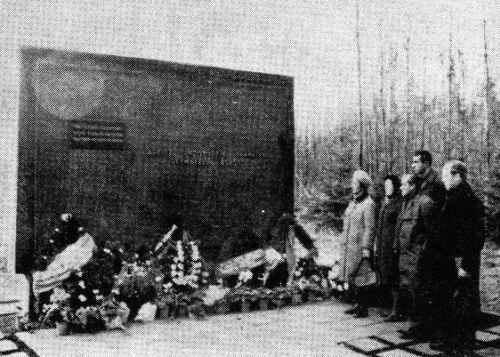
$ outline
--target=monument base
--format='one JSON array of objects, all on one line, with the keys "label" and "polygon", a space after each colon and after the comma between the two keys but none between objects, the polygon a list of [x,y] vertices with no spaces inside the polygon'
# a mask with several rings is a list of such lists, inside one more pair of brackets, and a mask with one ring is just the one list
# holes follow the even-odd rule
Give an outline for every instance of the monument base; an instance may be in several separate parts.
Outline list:
[{"label": "monument base", "polygon": [[28,281],[24,275],[11,273],[0,273],[0,334],[12,334],[17,328],[18,317],[23,316],[29,312],[29,286]]}]

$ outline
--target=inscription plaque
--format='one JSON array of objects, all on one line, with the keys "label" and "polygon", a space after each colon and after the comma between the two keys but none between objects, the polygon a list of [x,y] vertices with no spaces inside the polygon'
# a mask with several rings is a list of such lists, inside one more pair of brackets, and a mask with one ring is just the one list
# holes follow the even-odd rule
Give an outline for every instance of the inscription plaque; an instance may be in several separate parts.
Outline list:
[{"label": "inscription plaque", "polygon": [[122,149],[124,146],[126,133],[124,123],[118,122],[96,121],[71,121],[69,130],[71,147],[81,149]]}]

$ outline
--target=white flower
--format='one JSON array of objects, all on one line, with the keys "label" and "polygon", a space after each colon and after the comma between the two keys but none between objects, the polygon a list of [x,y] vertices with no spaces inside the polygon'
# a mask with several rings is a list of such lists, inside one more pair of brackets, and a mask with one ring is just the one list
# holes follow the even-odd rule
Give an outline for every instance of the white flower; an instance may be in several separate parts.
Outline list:
[{"label": "white flower", "polygon": [[349,286],[348,282],[345,282],[344,285],[344,290],[348,290],[349,288]]},{"label": "white flower", "polygon": [[206,278],[207,277],[209,277],[209,273],[205,271],[204,271],[200,274],[202,274],[202,276]]},{"label": "white flower", "polygon": [[162,279],[162,277],[160,276],[156,276],[155,279],[156,282],[160,282]]},{"label": "white flower", "polygon": [[97,289],[93,289],[92,291],[94,295],[95,295],[99,294],[99,290]]},{"label": "white flower", "polygon": [[85,282],[82,280],[81,279],[78,283],[79,286],[83,289],[85,289]]},{"label": "white flower", "polygon": [[97,295],[96,298],[97,301],[100,301],[104,299],[104,296],[102,295]]},{"label": "white flower", "polygon": [[196,268],[201,268],[202,267],[202,263],[201,262],[197,262],[193,264],[193,267]]},{"label": "white flower", "polygon": [[55,228],[54,231],[55,232],[59,233],[60,231],[60,229],[59,228]]},{"label": "white flower", "polygon": [[103,249],[104,253],[109,254],[111,254],[111,250],[109,248],[105,248]]},{"label": "white flower", "polygon": [[116,295],[119,295],[120,294],[119,289],[116,289],[116,288],[112,290],[112,293]]},{"label": "white flower", "polygon": [[83,302],[87,301],[87,298],[82,294],[81,293],[78,297],[79,301]]},{"label": "white flower", "polygon": [[83,275],[82,271],[80,270],[76,272],[76,274],[78,277],[82,277]]},{"label": "white flower", "polygon": [[60,218],[63,222],[67,222],[72,218],[72,214],[70,213],[65,213],[61,214]]},{"label": "white flower", "polygon": [[294,275],[297,277],[298,277],[302,274],[298,271],[295,271]]},{"label": "white flower", "polygon": [[176,264],[171,264],[170,268],[171,268],[172,271],[176,270],[177,266]]},{"label": "white flower", "polygon": [[174,285],[170,282],[168,283],[163,285],[164,290],[167,291]]},{"label": "white flower", "polygon": [[49,243],[54,244],[55,241],[53,239],[49,239]]},{"label": "white flower", "polygon": [[252,279],[253,275],[251,271],[249,270],[243,270],[239,275],[239,280],[242,282],[246,282]]},{"label": "white flower", "polygon": [[151,265],[151,261],[150,260],[146,260],[145,263],[146,266],[150,266]]}]

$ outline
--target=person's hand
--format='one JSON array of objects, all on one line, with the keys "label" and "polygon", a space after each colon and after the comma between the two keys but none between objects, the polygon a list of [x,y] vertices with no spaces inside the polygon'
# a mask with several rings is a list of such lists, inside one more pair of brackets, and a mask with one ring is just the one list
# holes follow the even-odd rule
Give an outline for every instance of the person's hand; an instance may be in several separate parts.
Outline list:
[{"label": "person's hand", "polygon": [[469,273],[462,268],[459,268],[458,271],[458,277],[461,278],[466,278],[470,277]]},{"label": "person's hand", "polygon": [[362,252],[362,257],[365,258],[370,258],[371,254],[369,249],[363,249]]}]

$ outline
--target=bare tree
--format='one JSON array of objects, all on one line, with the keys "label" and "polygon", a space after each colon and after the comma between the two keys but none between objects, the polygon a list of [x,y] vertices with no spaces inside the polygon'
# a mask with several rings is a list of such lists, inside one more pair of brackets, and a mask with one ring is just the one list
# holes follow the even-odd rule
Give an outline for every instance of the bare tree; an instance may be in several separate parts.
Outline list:
[{"label": "bare tree", "polygon": [[410,38],[411,37],[407,36],[404,47],[406,58],[406,87],[405,110],[404,140],[403,141],[404,145],[402,158],[403,162],[402,166],[407,172],[408,168],[409,160],[408,154],[410,143],[410,121],[411,117],[410,112],[410,90],[411,85],[410,66]]},{"label": "bare tree", "polygon": [[364,127],[363,118],[362,101],[361,74],[361,58],[360,35],[360,23],[359,25],[360,17],[359,0],[356,0],[356,39],[357,59],[358,81],[358,98],[359,120],[359,136],[360,140],[359,147],[359,167],[363,169],[364,161],[363,163],[364,140]]},{"label": "bare tree", "polygon": [[449,35],[449,54],[448,58],[449,62],[448,71],[448,122],[446,139],[445,144],[445,158],[448,159],[450,158],[451,154],[453,123],[453,116],[454,90],[453,85],[454,87],[455,68],[453,52],[453,39],[451,29]]},{"label": "bare tree", "polygon": [[491,134],[492,128],[492,122],[493,118],[492,113],[492,105],[491,101],[492,97],[492,83],[489,70],[488,51],[486,31],[486,20],[483,20],[484,51],[485,73],[485,82],[486,80],[485,88],[486,92],[485,105],[485,126],[486,156],[487,171],[489,172],[491,168],[491,159],[493,151]]}]

